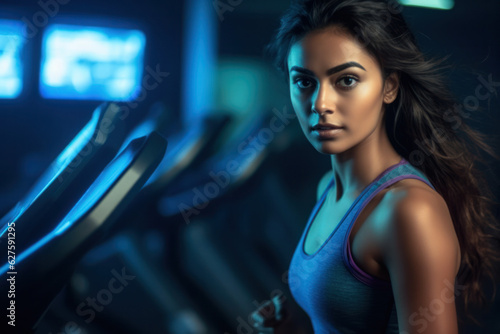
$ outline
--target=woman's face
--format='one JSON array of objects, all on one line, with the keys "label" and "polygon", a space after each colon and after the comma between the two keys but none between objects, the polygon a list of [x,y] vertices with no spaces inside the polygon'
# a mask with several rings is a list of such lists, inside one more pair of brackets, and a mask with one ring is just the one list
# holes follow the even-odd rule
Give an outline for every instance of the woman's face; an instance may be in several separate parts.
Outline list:
[{"label": "woman's face", "polygon": [[[386,85],[384,89],[382,72],[378,63],[358,42],[349,35],[334,27],[329,27],[308,34],[292,46],[288,56],[288,64],[290,92],[292,104],[304,133],[315,149],[324,154],[336,154],[344,152],[376,135],[375,130],[382,125],[383,111],[383,102],[390,103],[395,99],[396,92],[391,85]],[[318,124],[330,124],[318,129],[312,128]],[[329,125],[339,126],[341,129],[333,130]]]}]

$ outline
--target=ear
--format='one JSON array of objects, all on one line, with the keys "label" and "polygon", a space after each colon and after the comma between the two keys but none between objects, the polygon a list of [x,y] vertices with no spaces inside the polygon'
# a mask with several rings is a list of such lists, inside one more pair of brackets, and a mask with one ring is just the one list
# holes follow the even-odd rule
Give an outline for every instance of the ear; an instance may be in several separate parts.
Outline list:
[{"label": "ear", "polygon": [[384,86],[384,103],[389,104],[393,102],[396,98],[398,93],[399,85],[399,76],[397,72],[393,72],[385,79]]}]

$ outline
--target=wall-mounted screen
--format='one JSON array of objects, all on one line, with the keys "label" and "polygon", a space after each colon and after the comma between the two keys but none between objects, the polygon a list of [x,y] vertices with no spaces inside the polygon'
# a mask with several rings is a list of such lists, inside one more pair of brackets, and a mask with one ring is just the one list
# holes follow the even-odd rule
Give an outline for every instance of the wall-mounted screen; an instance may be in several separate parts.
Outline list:
[{"label": "wall-mounted screen", "polygon": [[133,29],[124,29],[58,24],[52,24],[45,30],[42,42],[42,53],[40,75],[40,92],[43,97],[55,99],[79,99],[125,101],[134,99],[140,93],[143,70],[143,61],[146,38],[143,32]]},{"label": "wall-mounted screen", "polygon": [[8,20],[0,19],[0,98],[8,98],[10,99],[18,97],[22,90],[23,86],[23,82],[22,51],[21,53],[24,42],[22,33],[23,25],[21,21]]}]

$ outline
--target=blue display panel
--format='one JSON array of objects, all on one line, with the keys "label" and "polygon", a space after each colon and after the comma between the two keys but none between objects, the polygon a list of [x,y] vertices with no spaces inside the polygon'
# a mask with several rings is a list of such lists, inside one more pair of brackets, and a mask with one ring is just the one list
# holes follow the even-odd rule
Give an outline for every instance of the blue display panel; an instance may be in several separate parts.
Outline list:
[{"label": "blue display panel", "polygon": [[22,78],[23,74],[21,55],[22,48],[24,44],[24,40],[22,34],[23,24],[19,21],[1,19],[0,22],[0,98],[10,98],[10,99],[18,97],[22,90],[23,84]]},{"label": "blue display panel", "polygon": [[40,93],[44,98],[65,99],[79,99],[125,101],[134,99],[140,91],[143,68],[144,51],[146,39],[144,33],[138,30],[55,24],[48,26],[43,36],[40,81]]}]

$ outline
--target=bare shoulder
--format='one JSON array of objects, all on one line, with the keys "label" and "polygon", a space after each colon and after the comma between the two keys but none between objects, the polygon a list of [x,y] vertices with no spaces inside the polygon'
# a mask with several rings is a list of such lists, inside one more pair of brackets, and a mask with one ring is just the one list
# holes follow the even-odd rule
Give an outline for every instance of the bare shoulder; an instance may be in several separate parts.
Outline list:
[{"label": "bare shoulder", "polygon": [[[429,186],[421,181],[413,179],[407,179],[392,190],[397,195],[398,199],[395,203],[394,210],[393,223],[398,224],[400,228],[410,228],[412,224],[422,224],[428,228],[436,228],[440,226],[445,227],[453,227],[450,213],[446,202],[440,194]],[[430,223],[430,221],[435,221],[435,223]]]},{"label": "bare shoulder", "polygon": [[458,272],[460,261],[460,253],[458,240],[449,209],[447,203],[440,194],[422,181],[414,179],[403,179],[389,190],[390,196],[393,200],[391,218],[388,222],[384,235],[387,249],[385,253],[390,254],[395,251],[402,251],[401,247],[406,247],[408,252],[427,250],[439,253],[443,256],[448,255],[449,259],[454,266],[454,270]]},{"label": "bare shoulder", "polygon": [[449,216],[449,210],[446,202],[440,194],[422,181],[414,179],[404,179],[397,183],[395,187],[391,189],[392,193],[399,199],[395,202],[394,211],[396,217],[408,219],[410,217],[415,217],[415,215],[428,215],[433,213]]},{"label": "bare shoulder", "polygon": [[331,169],[324,174],[320,180],[320,181],[317,188],[317,200],[318,202],[320,198],[326,189],[330,181],[333,176],[333,170]]}]

